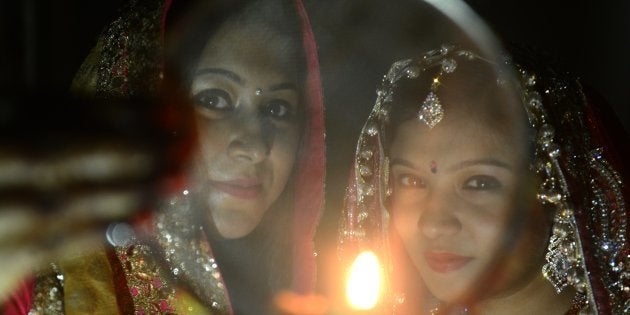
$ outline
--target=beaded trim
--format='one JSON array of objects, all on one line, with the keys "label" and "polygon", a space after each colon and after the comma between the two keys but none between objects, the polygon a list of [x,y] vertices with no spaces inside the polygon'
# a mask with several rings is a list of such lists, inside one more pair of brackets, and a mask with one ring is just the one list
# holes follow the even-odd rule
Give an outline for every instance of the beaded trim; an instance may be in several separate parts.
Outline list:
[{"label": "beaded trim", "polygon": [[[560,286],[555,288],[559,291],[566,285],[571,285],[579,292],[585,293],[589,301],[590,311],[597,313],[598,306],[595,302],[595,298],[586,260],[582,240],[586,239],[593,243],[592,254],[601,282],[608,293],[612,313],[619,314],[630,312],[630,274],[624,271],[624,266],[630,265],[630,258],[627,253],[627,217],[624,200],[621,188],[623,183],[618,173],[608,164],[603,155],[603,148],[592,149],[590,136],[584,132],[564,143],[562,149],[554,139],[554,130],[548,122],[548,114],[544,108],[541,94],[533,90],[537,85],[537,77],[519,69],[525,88],[524,99],[532,126],[539,132],[538,138],[536,171],[544,180],[540,188],[539,199],[544,203],[553,204],[557,210],[553,229],[565,232],[568,236],[562,240],[552,236],[549,255],[563,256],[561,266],[546,266],[544,272],[555,273],[560,276]],[[557,108],[563,110],[559,114],[571,130],[585,118],[584,108],[570,107],[566,109],[549,103],[550,108]],[[544,95],[557,95],[568,97],[569,84],[557,80],[544,90]],[[584,183],[582,195],[572,197],[569,186],[569,176],[577,185]],[[587,104],[584,95],[580,93],[576,104]],[[578,214],[582,219],[585,230],[580,230],[577,223]],[[581,86],[576,83],[577,89],[581,92]],[[576,204],[582,208],[576,208]]]},{"label": "beaded trim", "polygon": [[195,294],[200,297],[207,306],[222,313],[231,314],[231,305],[225,285],[202,226],[192,222],[194,217],[188,190],[184,190],[184,192],[170,199],[167,206],[157,219],[157,238],[158,244],[162,248],[171,273],[175,278],[188,284]]},{"label": "beaded trim", "polygon": [[[174,314],[182,307],[188,307],[177,300],[176,283],[184,283],[212,313],[231,314],[231,306],[219,268],[214,258],[201,226],[191,223],[192,216],[187,190],[183,194],[172,197],[157,217],[155,225],[157,244],[135,244],[128,247],[117,249],[117,254],[124,267],[130,293],[133,299],[136,314],[152,313],[167,314]],[[163,259],[163,263],[157,262]]]},{"label": "beaded trim", "polygon": [[135,314],[170,314],[174,313],[175,292],[171,285],[168,277],[165,277],[163,273],[154,261],[155,255],[148,245],[132,245],[126,248],[117,248],[116,253],[123,267],[125,274],[129,291],[133,301]]},{"label": "beaded trim", "polygon": [[27,315],[36,315],[40,314],[55,315],[61,315],[65,313],[64,302],[64,277],[54,263],[50,263],[50,268],[39,273],[36,279],[33,306]]},{"label": "beaded trim", "polygon": [[162,18],[166,1],[152,1],[132,0],[126,6],[119,17],[109,25],[101,37],[101,55],[98,62],[96,88],[96,96],[103,98],[124,98],[140,96],[155,95],[158,85],[162,78]]},{"label": "beaded trim", "polygon": [[536,77],[522,70],[520,72],[524,88],[522,92],[523,100],[530,124],[538,133],[535,140],[537,145],[535,155],[537,159],[532,167],[537,174],[543,179],[537,197],[541,203],[554,205],[555,211],[552,235],[550,239],[546,258],[548,263],[543,266],[543,273],[554,286],[557,292],[561,292],[567,285],[572,285],[579,292],[585,292],[587,284],[582,247],[578,233],[578,229],[574,214],[574,207],[571,203],[571,195],[567,181],[560,165],[559,159],[561,152],[559,145],[555,141],[555,132],[550,123],[540,94],[533,89],[536,83]]}]

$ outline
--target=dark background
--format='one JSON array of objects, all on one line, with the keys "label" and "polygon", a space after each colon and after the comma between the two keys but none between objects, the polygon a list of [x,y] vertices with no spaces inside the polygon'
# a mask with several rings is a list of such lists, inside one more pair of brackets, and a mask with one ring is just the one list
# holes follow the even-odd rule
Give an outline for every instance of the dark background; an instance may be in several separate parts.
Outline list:
[{"label": "dark background", "polygon": [[[630,2],[622,0],[597,1],[577,0],[558,0],[554,1],[536,0],[509,0],[503,1],[481,0],[468,0],[469,5],[485,18],[497,33],[506,40],[515,41],[539,47],[557,56],[566,67],[598,90],[609,102],[629,130],[630,108],[630,89],[627,84],[630,80]],[[115,16],[117,10],[126,0],[89,1],[69,0],[63,2],[48,0],[24,0],[20,1],[5,1],[0,12],[0,93],[11,93],[24,86],[32,88],[66,90],[74,73],[95,42],[96,37],[104,25]],[[383,19],[372,19],[387,7],[403,7],[407,1],[412,5],[414,1],[402,0],[398,3],[393,1],[354,0],[349,1],[331,0],[306,1],[312,12],[314,25],[325,24],[341,3],[350,3],[349,7],[355,13],[346,15],[347,19],[336,21],[346,23],[342,26],[347,28],[360,23],[368,23],[367,16],[375,23],[384,23]],[[367,30],[354,28],[360,33]],[[320,37],[330,34],[315,34]]]}]

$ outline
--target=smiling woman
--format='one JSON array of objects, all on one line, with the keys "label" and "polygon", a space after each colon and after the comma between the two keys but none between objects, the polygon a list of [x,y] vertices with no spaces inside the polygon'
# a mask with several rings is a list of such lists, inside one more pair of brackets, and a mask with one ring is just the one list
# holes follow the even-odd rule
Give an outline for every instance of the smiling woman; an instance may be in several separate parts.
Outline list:
[{"label": "smiling woman", "polygon": [[[497,292],[516,290],[539,272],[546,243],[545,235],[551,226],[551,216],[544,216],[538,207],[533,206],[534,194],[527,195],[534,180],[527,163],[533,155],[528,146],[524,112],[516,107],[518,100],[506,85],[493,84],[493,66],[484,60],[454,59],[457,69],[440,79],[440,87],[431,86],[430,82],[441,75],[439,66],[425,72],[416,80],[401,81],[395,89],[391,122],[394,127],[390,136],[389,145],[391,195],[389,204],[394,226],[410,258],[418,270],[423,281],[434,296],[443,302],[465,301],[474,294],[471,290],[497,262],[497,257],[516,211],[528,209],[525,217],[540,220],[519,235],[519,242],[528,245],[519,248],[518,257],[522,264],[514,264],[505,270],[506,277],[496,276],[493,283],[487,283],[485,290],[490,297]],[[435,93],[444,114],[443,119],[432,127],[418,118],[418,104],[414,101],[431,92]],[[431,171],[431,163],[440,167],[435,172]]]},{"label": "smiling woman", "polygon": [[166,126],[177,118],[190,114],[197,144],[184,176],[167,188],[168,193],[158,196],[160,207],[149,216],[109,226],[106,250],[74,255],[55,262],[51,271],[43,271],[7,304],[8,314],[33,312],[154,314],[158,313],[265,314],[274,312],[273,297],[283,289],[306,295],[314,289],[315,264],[312,239],[323,201],[324,152],[323,141],[323,112],[316,50],[307,15],[301,1],[269,0],[244,1],[186,1],[136,0],[130,2],[119,18],[106,28],[99,42],[75,79],[74,90],[84,97],[103,99],[147,99],[152,102],[176,103],[183,112],[169,112],[158,118]]},{"label": "smiling woman", "polygon": [[[202,42],[177,47],[176,58],[191,51],[197,57],[184,60],[185,66],[181,72],[186,84],[183,88],[188,96],[194,109],[199,147],[198,154],[190,170],[186,196],[177,200],[170,208],[173,212],[164,219],[160,234],[194,240],[209,241],[213,252],[200,255],[194,252],[198,247],[184,248],[166,238],[162,239],[163,247],[176,250],[166,257],[177,264],[216,259],[222,278],[213,285],[203,279],[203,271],[191,268],[180,277],[201,296],[212,296],[213,292],[208,287],[226,285],[231,295],[223,302],[215,298],[210,299],[222,307],[228,302],[236,313],[253,314],[268,312],[273,294],[282,289],[288,289],[290,274],[278,272],[291,268],[292,240],[286,237],[293,214],[290,210],[294,191],[286,187],[293,174],[298,156],[299,142],[304,126],[303,113],[308,104],[304,97],[305,58],[300,46],[300,29],[291,7],[283,8],[279,3],[259,2],[248,5],[210,32],[201,26],[195,27],[199,32],[190,37]],[[201,230],[199,235],[189,234],[176,225],[183,223],[195,230]],[[275,13],[284,18],[277,21],[269,20]],[[200,25],[207,23],[204,17],[194,17],[201,20]],[[216,273],[219,269],[213,266],[211,272]]]},{"label": "smiling woman", "polygon": [[222,27],[208,42],[195,69],[190,92],[197,113],[202,157],[195,173],[201,187],[207,188],[202,194],[210,210],[212,221],[221,235],[228,238],[237,238],[247,235],[258,225],[265,213],[278,198],[285,188],[296,159],[303,106],[299,84],[295,69],[299,62],[286,51],[281,52],[273,48],[285,46],[287,40],[255,25],[242,26],[238,28],[228,24]]},{"label": "smiling woman", "polygon": [[354,167],[346,197],[346,206],[341,228],[342,247],[361,246],[373,248],[383,257],[389,271],[390,291],[381,307],[388,312],[390,307],[398,314],[620,314],[629,311],[628,297],[630,277],[622,271],[627,263],[627,212],[624,201],[628,193],[621,185],[625,176],[614,138],[607,134],[598,115],[599,108],[589,100],[585,90],[576,81],[516,49],[514,55],[494,58],[462,45],[461,47],[447,46],[394,62],[377,91],[377,100],[358,140]]}]

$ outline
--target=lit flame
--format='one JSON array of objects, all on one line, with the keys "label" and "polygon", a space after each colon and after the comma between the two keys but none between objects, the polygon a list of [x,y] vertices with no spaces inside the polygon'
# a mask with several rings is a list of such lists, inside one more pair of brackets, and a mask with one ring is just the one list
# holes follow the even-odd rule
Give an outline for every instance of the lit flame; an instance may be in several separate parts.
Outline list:
[{"label": "lit flame", "polygon": [[381,270],[378,258],[372,251],[364,251],[356,258],[350,270],[347,282],[346,291],[346,297],[349,304],[353,309],[362,310],[369,310],[376,306],[380,292],[381,282]]}]

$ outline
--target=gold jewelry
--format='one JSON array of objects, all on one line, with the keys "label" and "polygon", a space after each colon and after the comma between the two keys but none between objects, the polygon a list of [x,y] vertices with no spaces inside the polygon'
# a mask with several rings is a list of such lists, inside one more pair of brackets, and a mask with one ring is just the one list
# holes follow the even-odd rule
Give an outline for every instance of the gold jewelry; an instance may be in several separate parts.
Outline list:
[{"label": "gold jewelry", "polygon": [[444,115],[444,111],[440,101],[437,95],[438,88],[441,84],[441,80],[444,75],[454,72],[457,67],[457,62],[453,59],[450,58],[441,60],[441,64],[440,71],[437,76],[433,79],[429,93],[421,106],[417,117],[426,124],[431,129],[441,121]]}]

